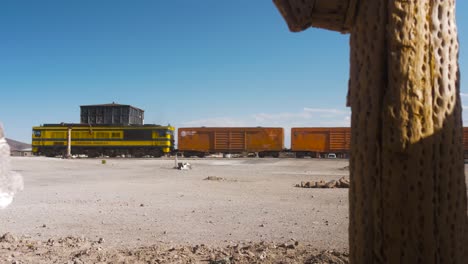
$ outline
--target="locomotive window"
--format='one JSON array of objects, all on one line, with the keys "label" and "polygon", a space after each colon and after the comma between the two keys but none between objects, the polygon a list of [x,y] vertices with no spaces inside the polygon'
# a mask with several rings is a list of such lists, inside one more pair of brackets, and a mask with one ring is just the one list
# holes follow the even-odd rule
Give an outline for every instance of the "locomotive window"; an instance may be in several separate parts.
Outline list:
[{"label": "locomotive window", "polygon": [[33,133],[35,137],[41,137],[41,131],[37,130],[33,130]]},{"label": "locomotive window", "polygon": [[97,133],[96,134],[96,138],[102,138],[106,139],[104,138],[109,138],[109,133],[105,132],[99,132]]},{"label": "locomotive window", "polygon": [[152,131],[150,130],[140,130],[134,129],[136,130],[125,130],[124,133],[124,140],[151,140],[152,138]]},{"label": "locomotive window", "polygon": [[173,135],[173,131],[169,130],[159,130],[158,133],[160,137],[163,137],[169,135]]}]

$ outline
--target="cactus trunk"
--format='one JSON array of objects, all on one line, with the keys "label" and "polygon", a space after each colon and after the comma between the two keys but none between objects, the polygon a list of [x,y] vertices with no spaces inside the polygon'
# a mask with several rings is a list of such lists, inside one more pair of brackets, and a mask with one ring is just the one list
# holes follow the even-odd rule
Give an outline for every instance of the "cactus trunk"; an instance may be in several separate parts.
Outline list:
[{"label": "cactus trunk", "polygon": [[351,75],[348,101],[352,110],[350,216],[350,263],[467,263],[467,212],[462,137],[461,103],[459,95],[458,46],[455,18],[455,1],[430,0],[420,1],[408,1],[360,0],[351,37]]}]

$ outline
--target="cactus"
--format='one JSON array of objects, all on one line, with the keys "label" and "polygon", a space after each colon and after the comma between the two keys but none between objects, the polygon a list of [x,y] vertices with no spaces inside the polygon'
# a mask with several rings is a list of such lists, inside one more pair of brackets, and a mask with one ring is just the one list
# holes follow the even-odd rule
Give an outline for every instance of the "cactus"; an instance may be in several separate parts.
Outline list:
[{"label": "cactus", "polygon": [[[351,27],[351,64],[348,103],[352,111],[351,123],[350,188],[350,222],[349,233],[350,263],[466,263],[468,243],[468,222],[462,139],[461,103],[459,95],[458,44],[455,16],[455,0],[426,0],[418,1],[396,0],[359,0]],[[275,0],[276,5],[292,1],[296,6],[295,13],[304,14],[297,5],[304,4],[304,10],[310,10],[310,5],[317,1]],[[308,19],[289,18],[295,14],[282,12],[289,24]],[[344,4],[353,1],[341,0]]]}]

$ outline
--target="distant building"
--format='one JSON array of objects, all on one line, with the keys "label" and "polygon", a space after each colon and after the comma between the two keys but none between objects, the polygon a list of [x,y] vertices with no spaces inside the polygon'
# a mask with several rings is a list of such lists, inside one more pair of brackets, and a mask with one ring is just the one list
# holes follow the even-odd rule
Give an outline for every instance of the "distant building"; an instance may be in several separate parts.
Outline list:
[{"label": "distant building", "polygon": [[13,149],[10,151],[10,155],[13,156],[19,156],[28,157],[33,156],[32,151],[32,149],[30,148],[26,149],[19,150]]},{"label": "distant building", "polygon": [[118,125],[144,125],[144,110],[128,105],[117,104],[113,102],[114,103],[109,104],[91,105],[84,105],[80,106],[81,112],[80,116],[81,118],[80,122],[84,124],[99,125],[107,124]]}]

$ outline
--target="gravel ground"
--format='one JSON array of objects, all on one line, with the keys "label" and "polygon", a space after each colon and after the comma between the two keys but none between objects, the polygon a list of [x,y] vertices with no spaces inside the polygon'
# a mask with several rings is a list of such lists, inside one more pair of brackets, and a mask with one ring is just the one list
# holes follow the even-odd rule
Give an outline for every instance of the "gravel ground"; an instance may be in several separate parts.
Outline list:
[{"label": "gravel ground", "polygon": [[[101,254],[105,262],[152,263],[165,262],[196,263],[202,260],[213,263],[227,263],[222,257],[241,263],[250,263],[255,261],[292,263],[297,262],[322,263],[312,261],[316,255],[320,259],[345,257],[348,246],[348,189],[310,189],[293,187],[302,181],[335,180],[348,175],[348,160],[286,159],[184,159],[192,164],[192,170],[174,170],[174,159],[107,159],[104,165],[101,159],[80,159],[68,160],[38,157],[29,158],[17,157],[12,160],[14,169],[24,175],[25,189],[16,196],[12,205],[0,212],[0,233],[11,233],[13,238],[0,240],[0,252],[6,261],[15,261],[20,256],[30,256],[25,253],[11,257],[7,252],[23,248],[37,258],[28,258],[22,261],[41,262],[71,260],[75,259],[89,263],[99,262],[98,258]],[[155,257],[154,252],[167,252],[168,256],[176,254],[179,259]],[[81,254],[77,259],[75,252],[82,247],[91,255]],[[194,247],[203,247],[199,254],[193,253]],[[33,249],[50,252],[37,255]],[[73,246],[62,246],[68,238]],[[186,259],[175,253],[186,252]],[[288,248],[292,242],[293,248]],[[337,261],[331,263],[346,263]]]}]

